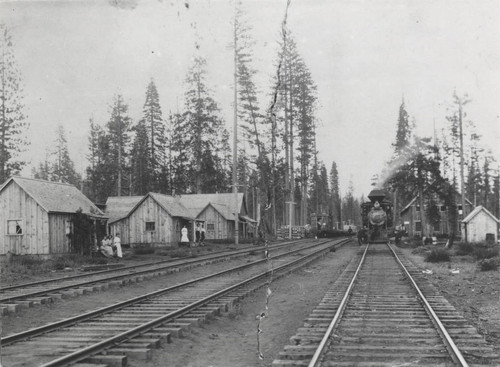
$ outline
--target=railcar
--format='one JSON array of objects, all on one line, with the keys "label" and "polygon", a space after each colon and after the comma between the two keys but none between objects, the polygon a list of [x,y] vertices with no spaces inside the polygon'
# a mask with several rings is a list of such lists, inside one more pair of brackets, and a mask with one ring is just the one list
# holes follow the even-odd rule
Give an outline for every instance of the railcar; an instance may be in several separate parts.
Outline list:
[{"label": "railcar", "polygon": [[389,235],[393,230],[393,207],[390,201],[387,201],[385,191],[376,189],[371,191],[368,197],[371,201],[361,204],[362,223],[363,227],[364,235],[363,241],[371,243],[387,243],[389,240]]}]

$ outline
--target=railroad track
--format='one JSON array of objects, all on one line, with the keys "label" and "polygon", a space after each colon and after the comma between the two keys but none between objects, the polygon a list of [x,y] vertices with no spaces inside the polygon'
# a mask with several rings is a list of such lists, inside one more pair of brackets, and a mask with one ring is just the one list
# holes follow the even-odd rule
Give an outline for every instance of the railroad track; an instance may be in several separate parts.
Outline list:
[{"label": "railroad track", "polygon": [[[230,260],[253,253],[265,252],[265,247],[253,247],[206,255],[193,259],[169,260],[105,270],[86,274],[81,274],[10,286],[0,288],[0,316],[15,313],[23,307],[32,307],[39,304],[50,303],[62,298],[71,297],[108,289],[110,287],[120,286],[132,283],[136,283],[148,279],[190,269],[194,267]],[[275,244],[268,247],[270,251],[286,250],[291,247],[299,247],[311,241],[301,240]]]},{"label": "railroad track", "polygon": [[396,249],[384,244],[366,246],[351,263],[296,334],[291,339],[292,344],[287,346],[273,362],[274,366],[384,366],[475,366],[500,365],[500,360],[483,338],[423,276],[421,272]]},{"label": "railroad track", "polygon": [[5,366],[13,367],[20,366],[28,367],[35,366],[51,367],[72,365],[82,367],[91,365],[104,366],[125,366],[128,358],[149,359],[154,348],[218,313],[232,307],[236,301],[268,282],[271,275],[276,278],[307,264],[327,253],[333,247],[339,246],[349,241],[349,240],[326,241],[320,244],[287,252],[273,257],[271,262],[283,264],[269,270],[269,259],[263,259],[201,278],[196,279],[81,315],[20,333],[7,336],[1,339],[3,362]]}]

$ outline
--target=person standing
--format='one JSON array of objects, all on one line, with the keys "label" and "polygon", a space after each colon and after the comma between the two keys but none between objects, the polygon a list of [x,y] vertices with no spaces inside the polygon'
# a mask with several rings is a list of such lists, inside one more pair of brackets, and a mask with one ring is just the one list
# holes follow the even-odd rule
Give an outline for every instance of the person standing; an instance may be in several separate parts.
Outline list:
[{"label": "person standing", "polygon": [[200,242],[201,230],[199,221],[196,225],[195,234],[195,240],[196,244],[200,245],[201,241]]},{"label": "person standing", "polygon": [[205,238],[205,229],[204,224],[202,224],[200,230],[200,244],[201,246],[205,246],[204,242]]},{"label": "person standing", "polygon": [[361,246],[363,244],[367,243],[367,232],[365,227],[363,227],[358,231],[357,235],[358,241],[359,246]]},{"label": "person standing", "polygon": [[116,233],[113,240],[113,245],[116,251],[116,255],[118,258],[122,258],[123,257],[121,245],[121,240],[119,236],[119,233]]},{"label": "person standing", "polygon": [[181,230],[181,245],[183,246],[185,245],[189,247],[189,244],[188,231],[185,224]]}]

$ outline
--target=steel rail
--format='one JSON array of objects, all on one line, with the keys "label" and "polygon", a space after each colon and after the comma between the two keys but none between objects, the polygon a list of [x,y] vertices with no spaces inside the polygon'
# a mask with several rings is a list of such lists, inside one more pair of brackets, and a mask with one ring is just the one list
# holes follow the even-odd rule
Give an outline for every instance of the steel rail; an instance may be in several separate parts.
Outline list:
[{"label": "steel rail", "polygon": [[[39,282],[27,283],[1,288],[0,292],[7,290],[12,290],[18,288],[37,286],[52,283],[62,282],[74,279],[97,276],[115,272],[122,272],[131,271],[126,274],[120,274],[104,278],[89,280],[62,286],[55,287],[51,289],[33,292],[26,294],[7,297],[2,298],[0,294],[0,303],[7,303],[32,297],[35,297],[50,293],[61,291],[73,288],[86,286],[106,281],[111,281],[126,277],[137,276],[153,272],[171,268],[181,267],[228,256],[249,253],[257,249],[248,247],[244,249],[232,251],[225,251],[221,253],[212,254],[200,259],[180,261],[178,260],[167,260],[131,266],[125,268],[104,270],[90,274],[81,274],[64,277],[45,280]],[[291,241],[286,243],[276,244],[271,247],[273,250],[295,244]],[[153,267],[156,265],[167,264],[168,265],[132,272],[132,270],[145,267]],[[256,251],[261,252],[266,251],[266,248],[260,248]]]},{"label": "steel rail", "polygon": [[330,247],[340,245],[351,240],[348,239],[319,250],[307,255],[305,255],[288,263],[254,276],[192,303],[180,309],[158,318],[143,324],[104,340],[44,364],[39,367],[59,367],[78,362],[98,353],[119,343],[139,335],[145,332],[180,316],[195,308],[203,305],[230,292],[266,277],[272,273],[276,275],[276,272],[288,269],[298,264],[307,260],[312,260],[315,256],[319,256],[323,253],[330,250]]},{"label": "steel rail", "polygon": [[[109,269],[93,272],[90,274],[79,274],[60,277],[52,278],[34,282],[13,284],[6,287],[0,287],[0,292],[13,289],[25,287],[41,285],[52,282],[62,281],[74,279],[82,277],[105,274],[120,271],[134,270],[134,269],[138,268],[181,261],[177,259],[169,259],[165,260],[155,261],[148,263],[133,265],[122,267],[118,269]],[[248,252],[256,250],[255,246],[250,246],[237,250],[225,250],[220,252],[209,254],[203,259],[209,259],[212,257],[222,256],[225,254],[236,254]],[[294,244],[301,241],[289,241],[284,243],[274,244],[270,246],[272,249]],[[186,260],[186,263],[195,263],[201,259],[191,260]],[[264,247],[259,247],[257,251],[264,251]]]},{"label": "steel rail", "polygon": [[[202,277],[201,277],[166,288],[111,305],[107,306],[76,316],[65,319],[46,325],[31,329],[4,337],[0,339],[0,344],[5,346],[10,344],[55,330],[66,326],[70,326],[80,322],[85,321],[104,314],[124,308],[130,305],[147,299],[156,297],[161,295],[203,280],[207,280],[213,278],[232,272],[250,267],[267,261],[267,259],[261,259],[225,270]],[[306,248],[297,249],[293,251],[273,257],[273,259],[289,255],[317,246],[321,246],[330,241],[326,241],[309,246]],[[336,242],[332,246],[342,245],[347,240]]]},{"label": "steel rail", "polygon": [[432,307],[427,300],[415,281],[394,250],[388,243],[387,245],[404,271],[406,276],[424,304],[424,307],[429,315],[432,321],[437,328],[450,355],[455,363],[462,367],[467,367],[469,366],[458,348],[444,326],[439,318],[434,311]]},{"label": "steel rail", "polygon": [[369,243],[366,247],[361,259],[348,287],[336,312],[326,331],[311,360],[307,367],[316,367],[322,354],[324,350],[327,346],[331,335],[345,309],[347,303],[350,296],[360,270],[364,262],[369,245]]}]

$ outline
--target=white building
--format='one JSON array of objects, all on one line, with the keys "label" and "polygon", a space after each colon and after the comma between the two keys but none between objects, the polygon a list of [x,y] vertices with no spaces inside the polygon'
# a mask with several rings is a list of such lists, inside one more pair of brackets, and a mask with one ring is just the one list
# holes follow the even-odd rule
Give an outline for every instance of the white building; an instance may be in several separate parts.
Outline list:
[{"label": "white building", "polygon": [[463,225],[462,228],[462,237],[467,242],[472,243],[483,242],[487,240],[487,236],[493,238],[495,243],[498,241],[498,226],[500,221],[483,206],[478,206],[462,220]]}]

